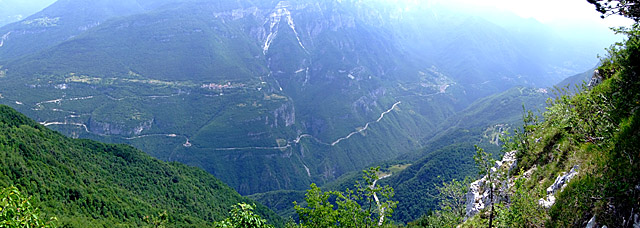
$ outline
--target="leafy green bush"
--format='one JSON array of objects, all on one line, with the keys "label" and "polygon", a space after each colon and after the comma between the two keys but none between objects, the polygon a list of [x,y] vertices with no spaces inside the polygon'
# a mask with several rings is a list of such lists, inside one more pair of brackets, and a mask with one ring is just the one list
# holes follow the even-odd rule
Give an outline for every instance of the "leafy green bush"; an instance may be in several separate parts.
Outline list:
[{"label": "leafy green bush", "polygon": [[544,227],[544,223],[548,218],[547,212],[541,206],[537,204],[537,199],[541,198],[542,194],[535,188],[533,192],[525,186],[526,179],[522,178],[516,180],[513,188],[513,192],[510,196],[510,202],[497,205],[496,215],[497,227]]},{"label": "leafy green bush", "polygon": [[0,190],[0,227],[42,227],[40,228],[56,227],[54,221],[56,221],[56,217],[45,218],[44,214],[40,212],[40,210],[32,205],[31,198],[24,196],[16,187],[12,186]]},{"label": "leafy green bush", "polygon": [[[370,227],[388,225],[389,221],[397,202],[388,200],[393,196],[393,188],[386,186],[381,186],[375,184],[380,178],[377,173],[379,172],[379,167],[365,170],[363,176],[364,182],[357,182],[355,191],[347,189],[345,192],[335,191],[322,192],[315,184],[311,184],[311,189],[307,191],[306,198],[307,206],[303,207],[294,202],[296,211],[300,218],[300,227]],[[335,205],[331,202],[334,201]]]},{"label": "leafy green bush", "polygon": [[213,227],[220,228],[273,228],[273,226],[269,225],[265,219],[263,219],[258,215],[253,213],[254,206],[244,203],[239,203],[234,205],[230,213],[231,213],[230,217],[229,217],[222,221],[216,222]]},{"label": "leafy green bush", "polygon": [[462,222],[464,218],[466,205],[465,203],[466,195],[469,189],[469,186],[473,179],[467,177],[462,182],[454,179],[449,182],[443,182],[441,186],[435,186],[439,193],[437,197],[440,201],[440,210],[430,212],[424,216],[417,220],[408,224],[408,227],[428,227],[432,228],[447,227],[454,227]]}]

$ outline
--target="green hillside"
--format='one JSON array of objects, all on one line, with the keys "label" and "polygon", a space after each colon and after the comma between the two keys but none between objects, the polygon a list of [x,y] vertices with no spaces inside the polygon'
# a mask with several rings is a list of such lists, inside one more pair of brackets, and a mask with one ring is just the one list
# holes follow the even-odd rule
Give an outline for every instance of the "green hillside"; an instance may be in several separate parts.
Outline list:
[{"label": "green hillside", "polygon": [[[0,152],[3,158],[0,162],[0,186],[5,187],[11,185],[16,186],[24,193],[32,196],[36,206],[49,216],[58,217],[57,225],[75,227],[121,226],[130,227],[139,227],[145,225],[143,216],[154,216],[164,211],[169,214],[168,225],[174,227],[199,227],[210,225],[215,221],[225,218],[233,205],[239,202],[254,202],[241,196],[231,188],[199,168],[190,167],[177,163],[168,163],[160,161],[130,146],[106,144],[84,139],[71,139],[46,128],[7,106],[0,105]],[[281,224],[282,220],[270,210],[259,204],[256,212],[274,224]]]},{"label": "green hillside", "polygon": [[[412,224],[422,227],[440,227],[445,226],[472,227],[637,227],[640,223],[638,212],[640,207],[640,153],[640,115],[640,81],[638,76],[640,72],[640,29],[637,24],[617,31],[627,35],[627,40],[612,46],[598,70],[605,79],[602,83],[590,89],[585,87],[577,93],[564,89],[549,103],[549,107],[539,117],[529,116],[525,119],[525,125],[512,136],[510,142],[503,146],[503,151],[515,151],[515,163],[496,163],[492,179],[486,176],[471,187],[465,213],[464,204],[461,214],[451,212],[451,207],[422,218]],[[573,78],[584,78],[583,74]],[[489,167],[494,167],[493,161]]]},{"label": "green hillside", "polygon": [[591,70],[584,73],[578,74],[567,78],[559,83],[558,83],[557,87],[560,89],[568,89],[568,92],[574,92],[578,91],[578,92],[582,89],[582,85],[588,85],[593,75],[593,70]]},{"label": "green hillside", "polygon": [[[529,126],[523,134],[522,141],[515,141],[510,147],[517,150],[517,169],[530,172],[526,175],[521,174],[514,176],[521,179],[522,183],[513,188],[512,202],[505,202],[497,214],[497,223],[508,225],[520,223],[526,226],[569,227],[583,226],[588,223],[610,227],[634,227],[640,225],[637,214],[640,207],[640,162],[640,112],[640,81],[638,77],[640,72],[640,33],[637,23],[632,27],[621,31],[628,36],[628,40],[612,47],[608,56],[598,70],[604,74],[605,81],[591,90],[586,90],[574,96],[566,95],[559,97],[543,116],[545,121]],[[561,189],[552,194],[555,198],[555,203],[547,209],[541,209],[537,199],[548,199],[546,188],[552,185],[557,177],[569,172],[572,167],[578,172],[573,178],[565,182]],[[474,227],[487,221],[476,215],[473,220],[467,222],[465,226]]]}]

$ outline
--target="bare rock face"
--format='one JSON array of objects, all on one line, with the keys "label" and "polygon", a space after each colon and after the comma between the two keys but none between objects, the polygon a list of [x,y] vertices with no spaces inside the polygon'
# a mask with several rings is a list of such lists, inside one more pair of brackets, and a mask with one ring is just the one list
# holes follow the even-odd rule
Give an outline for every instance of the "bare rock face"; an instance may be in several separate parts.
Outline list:
[{"label": "bare rock face", "polygon": [[589,221],[585,227],[586,228],[595,228],[597,226],[595,221],[596,217],[594,215]]},{"label": "bare rock face", "polygon": [[563,173],[563,175],[557,177],[553,184],[549,187],[547,189],[547,193],[550,194],[554,193],[560,190],[564,189],[570,180],[578,174],[579,165],[575,165],[569,172],[570,173]]},{"label": "bare rock face", "polygon": [[[470,184],[470,188],[466,196],[466,212],[465,219],[473,216],[490,204],[490,189],[491,183],[487,180],[488,176],[485,176],[480,179]],[[501,179],[500,177],[504,172],[497,172],[500,171],[506,171],[507,174],[512,171],[517,165],[516,155],[516,151],[511,151],[504,154],[502,160],[496,162],[493,168],[491,169],[492,175],[496,175],[497,179]],[[507,200],[506,192],[507,192],[509,180],[505,180],[499,189],[495,189],[494,191],[493,204]]]},{"label": "bare rock face", "polygon": [[554,194],[563,190],[567,185],[570,180],[575,177],[578,173],[579,166],[575,165],[569,172],[570,173],[563,172],[560,176],[559,175],[551,186],[547,188],[547,192],[548,196],[545,198],[538,201],[539,205],[540,205],[546,208],[550,208],[555,202],[555,198]]},{"label": "bare rock face", "polygon": [[584,227],[587,228],[597,228],[598,226],[596,222],[596,216],[593,216],[588,222],[586,226]]},{"label": "bare rock face", "polygon": [[544,198],[539,199],[538,204],[545,208],[549,208],[555,204],[556,199],[554,195],[548,195],[547,197],[543,199]]},{"label": "bare rock face", "polygon": [[603,81],[603,78],[599,70],[596,69],[593,74],[591,79],[588,84],[588,88],[591,89],[599,84]]},{"label": "bare rock face", "polygon": [[586,228],[609,228],[605,225],[602,225],[598,224],[596,220],[596,216],[594,215],[589,221],[585,227]]},{"label": "bare rock face", "polygon": [[89,129],[92,133],[100,135],[112,135],[131,136],[140,135],[143,131],[151,129],[154,120],[152,119],[138,123],[138,125],[132,128],[128,127],[123,124],[114,123],[98,121],[92,118],[89,122]]},{"label": "bare rock face", "polygon": [[378,88],[361,97],[352,103],[352,108],[353,112],[362,114],[366,114],[374,112],[375,108],[379,107],[378,101],[380,98],[386,94],[386,89],[382,88]]},{"label": "bare rock face", "polygon": [[286,103],[272,112],[273,118],[273,123],[270,124],[270,126],[276,128],[282,125],[286,127],[288,127],[294,124],[295,124],[295,108],[292,103]]},{"label": "bare rock face", "polygon": [[484,209],[489,202],[489,191],[484,191],[484,186],[486,183],[486,178],[484,177],[470,184],[470,188],[466,196],[466,200],[467,204],[466,209],[466,218],[472,217],[476,214],[481,210]]}]

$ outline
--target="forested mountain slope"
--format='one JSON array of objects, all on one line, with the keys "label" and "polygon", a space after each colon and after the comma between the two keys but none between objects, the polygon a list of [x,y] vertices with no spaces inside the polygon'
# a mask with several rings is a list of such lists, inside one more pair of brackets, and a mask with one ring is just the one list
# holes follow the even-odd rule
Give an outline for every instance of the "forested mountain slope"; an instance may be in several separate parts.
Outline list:
[{"label": "forested mountain slope", "polygon": [[[39,124],[5,105],[0,105],[0,187],[16,186],[24,193],[32,196],[32,201],[48,216],[54,216],[58,218],[57,224],[61,226],[80,227],[111,227],[118,225],[139,227],[147,224],[143,218],[147,216],[155,216],[164,211],[168,214],[168,227],[200,227],[211,224],[226,217],[232,205],[241,202],[253,202],[241,196],[231,188],[201,169],[190,167],[177,163],[166,163],[153,158],[141,151],[126,145],[111,145],[84,139],[70,139]],[[282,224],[281,219],[271,211],[259,204],[256,212],[274,224]]]}]

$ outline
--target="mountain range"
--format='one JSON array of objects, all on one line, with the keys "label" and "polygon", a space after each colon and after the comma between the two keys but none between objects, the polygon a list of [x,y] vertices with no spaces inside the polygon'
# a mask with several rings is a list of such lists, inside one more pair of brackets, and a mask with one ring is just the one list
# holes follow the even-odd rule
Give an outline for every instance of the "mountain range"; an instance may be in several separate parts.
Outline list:
[{"label": "mountain range", "polygon": [[[38,13],[0,28],[0,103],[8,105],[44,125],[71,137],[94,139],[104,142],[129,144],[161,160],[178,162],[202,168],[244,195],[280,190],[304,190],[312,183],[327,184],[350,172],[392,160],[412,160],[414,174],[437,156],[443,156],[460,148],[467,148],[480,140],[496,141],[469,135],[473,132],[499,131],[498,124],[512,124],[519,111],[486,113],[497,103],[506,102],[512,107],[529,98],[535,108],[545,99],[543,90],[567,77],[593,68],[598,61],[595,55],[602,47],[587,49],[537,21],[507,15],[510,25],[472,13],[461,13],[445,5],[419,4],[414,1],[301,0],[297,1],[101,0],[60,0]],[[423,210],[407,209],[402,219],[415,219]],[[403,187],[403,179],[394,177],[386,181]],[[457,137],[465,141],[455,147],[450,140]],[[468,151],[459,153],[467,162],[470,157]],[[526,31],[514,30],[517,25],[533,29]],[[423,178],[433,181],[435,173]]]}]

